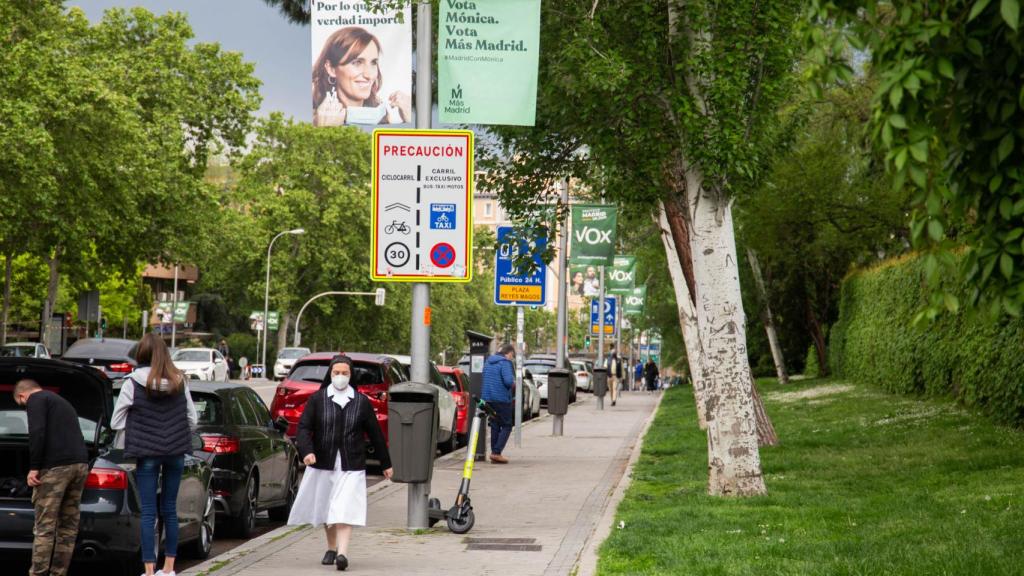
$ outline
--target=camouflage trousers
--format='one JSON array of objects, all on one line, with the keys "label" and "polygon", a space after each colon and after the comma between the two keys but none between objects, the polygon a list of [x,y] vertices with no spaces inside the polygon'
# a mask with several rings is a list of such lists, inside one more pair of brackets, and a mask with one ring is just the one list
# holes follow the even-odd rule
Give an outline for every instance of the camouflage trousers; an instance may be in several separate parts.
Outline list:
[{"label": "camouflage trousers", "polygon": [[30,576],[64,576],[67,572],[75,547],[80,515],[80,504],[85,482],[88,475],[88,467],[85,463],[56,467],[40,471],[41,484],[34,488],[32,499],[35,510],[34,536]]}]

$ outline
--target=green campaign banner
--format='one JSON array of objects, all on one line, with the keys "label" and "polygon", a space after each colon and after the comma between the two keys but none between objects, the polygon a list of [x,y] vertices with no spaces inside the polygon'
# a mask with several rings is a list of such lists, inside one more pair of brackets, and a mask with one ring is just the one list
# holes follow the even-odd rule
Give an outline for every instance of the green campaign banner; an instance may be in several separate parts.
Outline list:
[{"label": "green campaign banner", "polygon": [[438,102],[440,122],[458,124],[492,124],[533,126],[535,121],[539,50],[541,0],[441,0],[439,19],[438,64]]},{"label": "green campaign banner", "polygon": [[630,293],[623,298],[624,302],[624,306],[623,310],[625,315],[642,315],[646,299],[647,290],[647,286],[641,286],[632,289]]},{"label": "green campaign banner", "polygon": [[631,295],[635,284],[636,266],[636,256],[616,255],[613,260],[613,266],[606,274],[606,289],[607,293],[617,295]]},{"label": "green campaign banner", "polygon": [[616,236],[617,208],[612,205],[576,205],[572,207],[570,261],[575,264],[588,264],[598,266],[609,266],[613,264]]},{"label": "green campaign banner", "polygon": [[600,280],[598,268],[594,265],[569,265],[570,293],[580,297],[595,298],[599,296],[600,288]]}]

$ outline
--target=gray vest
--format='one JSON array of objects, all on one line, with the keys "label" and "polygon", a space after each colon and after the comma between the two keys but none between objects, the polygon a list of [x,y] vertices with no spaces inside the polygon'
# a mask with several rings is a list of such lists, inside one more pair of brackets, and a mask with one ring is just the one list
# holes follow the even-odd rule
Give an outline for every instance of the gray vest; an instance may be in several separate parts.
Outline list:
[{"label": "gray vest", "polygon": [[130,378],[124,385],[135,385],[133,403],[127,419],[125,435],[125,456],[133,457],[179,456],[191,452],[191,432],[188,420],[186,399],[183,392],[169,396],[147,394],[146,388]]}]

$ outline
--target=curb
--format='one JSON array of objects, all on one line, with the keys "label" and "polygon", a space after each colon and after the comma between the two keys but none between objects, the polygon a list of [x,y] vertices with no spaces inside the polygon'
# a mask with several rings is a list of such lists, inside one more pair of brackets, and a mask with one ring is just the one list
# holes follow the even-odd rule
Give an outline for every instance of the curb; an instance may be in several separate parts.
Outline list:
[{"label": "curb", "polygon": [[649,429],[657,415],[665,395],[663,389],[659,394],[658,400],[651,414],[645,422],[633,448],[625,470],[610,494],[596,528],[589,538],[579,556],[572,572],[573,576],[593,576],[596,572],[598,557],[598,549],[611,533],[615,515],[628,487],[631,483],[633,468],[641,453],[644,440]]},{"label": "curb", "polygon": [[[309,535],[315,528],[311,526],[296,526],[284,525],[251,540],[187,570],[177,573],[183,576],[208,576],[212,574],[219,576],[230,576],[238,573],[262,559],[290,546]],[[407,484],[382,480],[367,489],[367,498],[368,504],[385,497],[396,491],[403,489]],[[435,459],[435,465],[464,461],[467,447],[463,447]],[[541,415],[523,423],[523,428],[550,418],[550,414],[542,409]],[[569,406],[582,405],[582,399]]]}]

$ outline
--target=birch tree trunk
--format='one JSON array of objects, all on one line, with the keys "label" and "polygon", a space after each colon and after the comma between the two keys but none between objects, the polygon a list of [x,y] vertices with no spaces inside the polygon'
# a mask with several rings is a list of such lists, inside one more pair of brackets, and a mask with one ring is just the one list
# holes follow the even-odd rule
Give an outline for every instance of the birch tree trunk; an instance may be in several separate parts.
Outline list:
[{"label": "birch tree trunk", "polygon": [[767,493],[761,470],[752,382],[746,346],[745,319],[740,290],[734,230],[729,200],[703,187],[700,175],[691,169],[687,174],[688,207],[691,225],[690,234],[697,297],[698,329],[706,365],[705,396],[708,409],[709,493],[713,495],[757,495]]},{"label": "birch tree trunk", "polygon": [[763,400],[759,394],[755,380],[752,376],[751,381],[751,392],[755,410],[756,426],[759,446],[777,446],[779,442],[778,436],[764,406]]},{"label": "birch tree trunk", "polygon": [[287,341],[291,319],[291,313],[286,311],[281,313],[280,321],[277,336],[277,348],[278,354],[283,348],[287,347]]},{"label": "birch tree trunk", "polygon": [[779,382],[783,384],[789,384],[788,373],[786,369],[785,362],[778,339],[767,293],[758,259],[755,252],[748,248],[747,253],[752,270],[761,305],[761,316],[768,338],[771,352],[776,369]]},{"label": "birch tree trunk", "polygon": [[12,283],[12,254],[9,253],[5,255],[5,264],[3,300],[2,307],[2,335],[0,335],[0,345],[6,345],[8,334],[8,328]]},{"label": "birch tree trunk", "polygon": [[58,247],[55,248],[48,261],[49,273],[49,278],[47,292],[47,297],[44,304],[43,317],[43,322],[40,335],[41,342],[48,346],[50,341],[51,323],[50,319],[55,308],[59,285],[59,266],[62,249]]},{"label": "birch tree trunk", "polygon": [[658,222],[677,303],[678,315],[692,380],[700,430],[707,430],[706,405],[703,397],[704,385],[704,371],[697,324],[697,317],[690,291],[683,270],[681,262],[667,217],[664,202],[659,202]]}]

